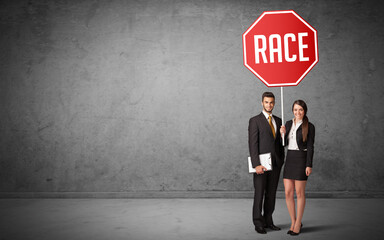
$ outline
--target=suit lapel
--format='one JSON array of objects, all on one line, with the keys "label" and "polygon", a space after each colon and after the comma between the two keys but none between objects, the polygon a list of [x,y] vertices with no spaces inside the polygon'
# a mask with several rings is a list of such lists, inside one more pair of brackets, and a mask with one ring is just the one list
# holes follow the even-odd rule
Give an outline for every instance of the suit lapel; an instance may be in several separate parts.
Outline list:
[{"label": "suit lapel", "polygon": [[297,130],[296,133],[297,144],[299,144],[299,141],[302,141],[302,123]]},{"label": "suit lapel", "polygon": [[291,128],[293,123],[293,121],[288,121],[286,127],[286,134],[289,134]]},{"label": "suit lapel", "polygon": [[289,143],[289,139],[288,136],[290,131],[292,127],[293,122],[291,119],[289,122],[288,120],[286,124],[285,128],[286,126],[286,131],[285,135],[286,143],[285,143],[287,147]]}]

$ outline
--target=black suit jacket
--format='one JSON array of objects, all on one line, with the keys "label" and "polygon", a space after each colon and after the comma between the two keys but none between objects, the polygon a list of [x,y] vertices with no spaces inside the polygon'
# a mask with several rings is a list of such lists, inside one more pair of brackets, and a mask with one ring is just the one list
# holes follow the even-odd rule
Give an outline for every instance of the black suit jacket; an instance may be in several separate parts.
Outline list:
[{"label": "black suit jacket", "polygon": [[[298,146],[300,150],[304,150],[307,149],[307,155],[306,166],[312,168],[313,157],[314,153],[315,130],[315,128],[313,124],[309,122],[308,125],[308,130],[307,141],[303,143],[302,130],[302,125],[300,125],[296,132],[296,141]],[[285,142],[287,147],[289,143],[288,140],[288,135],[292,127],[293,121],[294,120],[291,120],[286,122],[286,127]]]},{"label": "black suit jacket", "polygon": [[263,113],[260,114],[250,119],[249,122],[248,132],[249,148],[252,164],[254,168],[260,165],[259,154],[271,153],[272,157],[272,161],[279,167],[283,166],[284,160],[284,148],[281,142],[280,128],[282,123],[281,119],[274,115],[273,116],[276,123],[276,130],[275,128],[276,135],[275,139],[268,121]]}]

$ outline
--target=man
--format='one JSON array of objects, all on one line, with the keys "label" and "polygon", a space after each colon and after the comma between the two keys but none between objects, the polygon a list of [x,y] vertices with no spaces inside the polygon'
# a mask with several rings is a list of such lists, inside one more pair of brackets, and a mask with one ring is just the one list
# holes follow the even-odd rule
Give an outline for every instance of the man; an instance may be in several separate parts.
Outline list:
[{"label": "man", "polygon": [[[256,170],[256,172],[253,177],[254,186],[253,221],[255,229],[258,233],[265,234],[266,232],[265,228],[269,228],[272,230],[280,230],[280,228],[274,225],[272,216],[275,206],[276,192],[279,180],[280,172],[282,166],[284,162],[284,149],[281,142],[280,129],[282,123],[281,119],[271,114],[275,104],[275,98],[273,93],[269,92],[265,92],[262,96],[262,103],[263,111],[258,115],[249,119],[248,135],[249,133],[249,148],[252,165]],[[266,171],[267,169],[260,164],[259,155],[265,153],[271,153],[272,161],[272,171]]]}]

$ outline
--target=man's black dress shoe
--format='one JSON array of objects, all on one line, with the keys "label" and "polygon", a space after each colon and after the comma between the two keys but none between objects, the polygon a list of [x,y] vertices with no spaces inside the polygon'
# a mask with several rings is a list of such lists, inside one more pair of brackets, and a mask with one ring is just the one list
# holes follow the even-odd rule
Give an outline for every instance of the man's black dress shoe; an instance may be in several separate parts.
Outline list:
[{"label": "man's black dress shoe", "polygon": [[266,234],[267,233],[264,227],[261,227],[255,226],[256,233],[257,232],[261,234]]},{"label": "man's black dress shoe", "polygon": [[269,225],[266,227],[272,230],[273,230],[277,231],[282,229],[278,227],[273,224]]}]

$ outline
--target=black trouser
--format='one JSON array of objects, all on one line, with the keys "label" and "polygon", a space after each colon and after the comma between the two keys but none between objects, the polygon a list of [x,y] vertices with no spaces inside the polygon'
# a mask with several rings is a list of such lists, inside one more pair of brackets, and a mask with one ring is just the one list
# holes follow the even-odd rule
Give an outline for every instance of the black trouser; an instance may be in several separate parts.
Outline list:
[{"label": "black trouser", "polygon": [[[260,226],[269,225],[273,224],[272,214],[275,208],[276,192],[279,180],[280,172],[282,167],[273,166],[273,170],[265,172],[259,175],[255,173],[253,179],[255,192],[254,192],[253,215],[253,222],[255,226]],[[264,197],[264,207],[262,206]],[[262,209],[264,210],[262,215]]]}]

